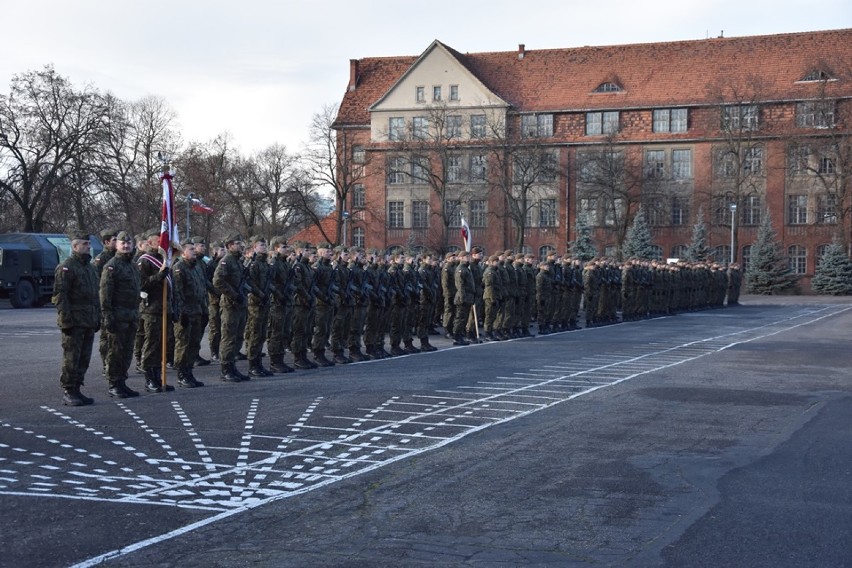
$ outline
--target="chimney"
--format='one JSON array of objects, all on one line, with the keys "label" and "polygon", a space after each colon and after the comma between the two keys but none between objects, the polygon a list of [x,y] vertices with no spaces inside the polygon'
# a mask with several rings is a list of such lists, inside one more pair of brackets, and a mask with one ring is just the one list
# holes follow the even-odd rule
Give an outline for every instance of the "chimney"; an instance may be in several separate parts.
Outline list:
[{"label": "chimney", "polygon": [[518,49],[518,59],[521,60],[524,58],[525,54],[525,44],[519,44]]},{"label": "chimney", "polygon": [[359,71],[357,59],[350,59],[350,78],[348,87],[348,91],[354,91],[357,85],[358,79],[359,79],[358,75]]}]

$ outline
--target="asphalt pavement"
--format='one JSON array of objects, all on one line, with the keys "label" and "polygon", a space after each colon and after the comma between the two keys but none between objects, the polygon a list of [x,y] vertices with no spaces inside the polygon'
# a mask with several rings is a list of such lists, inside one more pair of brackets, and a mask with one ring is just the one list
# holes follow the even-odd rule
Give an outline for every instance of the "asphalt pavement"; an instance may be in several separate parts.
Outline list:
[{"label": "asphalt pavement", "polygon": [[[195,369],[206,387],[111,401],[96,353],[83,391],[97,399],[93,407],[62,407],[58,384],[59,338],[53,309],[14,310],[0,303],[0,377],[5,393],[0,399],[0,560],[2,566],[391,566],[672,566],[823,567],[852,566],[852,357],[849,350],[852,299],[748,296],[740,306],[511,341],[458,347],[436,337],[437,352],[288,374],[237,384],[220,383],[216,367]],[[130,385],[141,387],[141,375],[131,373]]]}]

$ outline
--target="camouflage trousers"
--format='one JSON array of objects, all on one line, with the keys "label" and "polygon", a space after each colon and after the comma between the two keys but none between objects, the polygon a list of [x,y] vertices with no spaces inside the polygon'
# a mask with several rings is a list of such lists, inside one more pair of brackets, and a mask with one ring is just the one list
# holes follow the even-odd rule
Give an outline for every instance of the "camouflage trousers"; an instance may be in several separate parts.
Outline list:
[{"label": "camouflage trousers", "polygon": [[350,350],[355,349],[360,349],[363,336],[365,329],[367,310],[367,306],[361,305],[354,306],[354,310],[350,322],[349,332],[347,340],[347,345]]},{"label": "camouflage trousers", "polygon": [[489,300],[484,302],[484,320],[483,330],[485,333],[489,333],[493,331],[496,317],[499,311],[499,302]]},{"label": "camouflage trousers", "polygon": [[221,314],[221,332],[222,336],[219,349],[220,361],[224,364],[236,363],[237,355],[242,346],[247,320],[247,310],[245,306],[229,305],[223,304]]},{"label": "camouflage trousers", "polygon": [[293,322],[293,306],[286,305],[273,300],[269,312],[267,335],[267,347],[271,356],[283,355],[291,339]]},{"label": "camouflage trousers", "polygon": [[142,349],[141,365],[144,370],[155,369],[161,368],[162,338],[162,316],[159,314],[143,314],[141,318],[141,325],[144,329],[144,343]]},{"label": "camouflage trousers", "polygon": [[192,367],[199,355],[200,347],[204,332],[206,317],[201,315],[180,318],[182,320],[176,324],[174,329],[175,337],[175,355],[174,366],[179,369]]},{"label": "camouflage trousers", "polygon": [[312,332],[310,328],[311,314],[311,307],[304,305],[297,305],[293,307],[291,350],[294,354],[298,354],[306,352],[308,348],[308,342]]},{"label": "camouflage trousers", "polygon": [[364,329],[364,341],[367,346],[377,345],[380,343],[381,331],[382,307],[370,304],[367,308]]},{"label": "camouflage trousers", "polygon": [[90,328],[74,327],[62,329],[61,342],[63,353],[63,361],[61,369],[60,383],[63,389],[83,385],[85,374],[89,366],[94,342],[95,330]]},{"label": "camouflage trousers", "polygon": [[456,304],[455,309],[456,314],[454,322],[453,331],[454,335],[464,335],[472,304],[466,304]]},{"label": "camouflage trousers", "polygon": [[263,345],[266,340],[269,317],[269,305],[264,303],[263,304],[249,304],[245,332],[246,354],[249,361],[255,360],[261,357]]},{"label": "camouflage trousers", "polygon": [[429,333],[434,315],[434,304],[431,302],[421,302],[418,306],[416,326],[417,336],[420,340],[428,339]]},{"label": "camouflage trousers", "polygon": [[211,354],[218,355],[221,338],[221,308],[218,301],[214,302],[210,301],[208,304],[209,317],[208,330],[208,341]]},{"label": "camouflage trousers", "polygon": [[317,303],[314,314],[314,321],[312,343],[311,347],[313,351],[324,351],[329,340],[331,324],[333,320],[334,312],[334,306]]},{"label": "camouflage trousers", "polygon": [[107,347],[105,362],[105,372],[110,382],[126,377],[132,361],[134,344],[137,333],[138,320],[122,322],[116,322],[114,332],[101,331],[101,335],[106,339]]},{"label": "camouflage trousers", "polygon": [[354,310],[352,306],[341,305],[335,309],[330,336],[331,349],[336,352],[344,350],[347,346],[350,330],[351,322]]}]

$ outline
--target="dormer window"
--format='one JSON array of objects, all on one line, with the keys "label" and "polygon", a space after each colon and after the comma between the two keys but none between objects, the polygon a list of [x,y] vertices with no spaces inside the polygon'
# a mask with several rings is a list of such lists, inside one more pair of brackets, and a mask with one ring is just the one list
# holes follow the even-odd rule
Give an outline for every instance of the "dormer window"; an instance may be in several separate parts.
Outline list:
[{"label": "dormer window", "polygon": [[799,81],[806,82],[827,81],[833,79],[830,75],[824,71],[819,69],[813,69],[804,77]]},{"label": "dormer window", "polygon": [[622,87],[615,83],[611,82],[604,82],[597,87],[593,92],[600,93],[610,93],[619,92],[623,91]]}]

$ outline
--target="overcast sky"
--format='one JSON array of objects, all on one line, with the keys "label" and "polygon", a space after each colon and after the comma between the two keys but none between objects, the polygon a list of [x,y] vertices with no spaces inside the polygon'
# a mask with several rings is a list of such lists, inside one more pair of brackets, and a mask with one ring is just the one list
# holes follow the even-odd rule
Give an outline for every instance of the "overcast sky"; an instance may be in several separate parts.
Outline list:
[{"label": "overcast sky", "polygon": [[423,3],[404,0],[149,0],[144,2],[119,0],[0,0],[0,92],[8,94],[11,76],[49,64],[77,85],[88,83],[130,101],[153,94],[164,98],[178,114],[179,129],[185,140],[207,141],[224,132],[231,133],[234,144],[247,154],[277,142],[296,152],[307,137],[311,116],[325,104],[340,102],[348,81],[350,59],[378,56],[420,55],[435,38],[462,52],[511,51],[523,42],[528,50],[696,39],[718,36],[723,30],[725,37],[834,29],[852,27],[852,2],[848,0],[432,0]]}]

